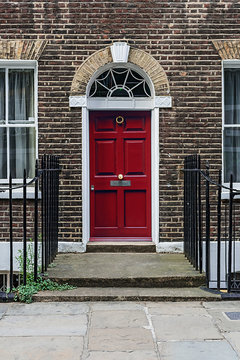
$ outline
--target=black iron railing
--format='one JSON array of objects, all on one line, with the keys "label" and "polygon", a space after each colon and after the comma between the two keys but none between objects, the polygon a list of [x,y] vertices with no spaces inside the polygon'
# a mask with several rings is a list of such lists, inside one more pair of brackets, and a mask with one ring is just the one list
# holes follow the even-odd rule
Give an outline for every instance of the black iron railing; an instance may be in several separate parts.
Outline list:
[{"label": "black iron railing", "polygon": [[[221,170],[212,170],[213,175],[210,176],[210,167],[207,161],[204,170],[201,166],[200,154],[185,157],[184,166],[184,251],[186,256],[196,269],[201,272],[206,271],[206,285],[211,288],[216,288],[218,289],[227,288],[228,292],[236,291],[240,291],[240,207],[240,203],[236,196],[240,194],[238,190],[233,188],[233,176],[231,175],[229,181],[229,187],[223,185]],[[223,191],[226,195],[226,200],[221,199]]]},{"label": "black iron railing", "polygon": [[[44,273],[47,269],[48,265],[52,262],[56,255],[58,250],[58,220],[59,198],[59,175],[60,169],[58,157],[50,155],[44,155],[40,161],[36,161],[35,173],[35,177],[29,181],[26,177],[26,170],[24,170],[22,185],[13,185],[11,174],[8,187],[0,188],[0,192],[9,192],[8,202],[9,214],[9,239],[4,240],[9,240],[10,254],[9,262],[10,282],[10,292],[13,288],[14,270],[13,272],[14,254],[13,248],[14,244],[14,236],[13,231],[15,223],[14,207],[19,206],[19,202],[22,201],[22,234],[23,248],[22,252],[23,266],[22,272],[24,285],[27,281],[27,246],[29,238],[28,229],[28,221],[29,211],[27,207],[28,203],[33,201],[27,199],[28,189],[34,187],[34,214],[33,218],[34,223],[32,236],[34,248],[34,279],[36,280],[40,273]],[[13,191],[17,189],[23,189],[23,200],[13,201]],[[32,215],[30,221],[32,221]]]}]

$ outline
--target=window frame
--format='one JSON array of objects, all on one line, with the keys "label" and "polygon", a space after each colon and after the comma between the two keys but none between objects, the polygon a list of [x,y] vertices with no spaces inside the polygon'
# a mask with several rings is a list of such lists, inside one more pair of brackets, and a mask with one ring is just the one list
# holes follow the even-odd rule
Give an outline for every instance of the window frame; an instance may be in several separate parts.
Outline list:
[{"label": "window frame", "polygon": [[[9,128],[35,128],[35,161],[38,157],[38,62],[35,60],[0,60],[0,69],[4,69],[6,74],[5,79],[5,123],[3,124],[0,123],[0,128],[7,128],[8,139],[9,137]],[[8,122],[8,70],[11,69],[21,70],[28,69],[33,69],[34,73],[34,122],[28,123],[30,124],[24,123],[16,123],[12,124]],[[0,184],[9,184],[10,166],[10,152],[9,143],[8,141],[7,150],[7,179],[0,179]],[[22,179],[12,179],[15,184],[22,183]]]}]

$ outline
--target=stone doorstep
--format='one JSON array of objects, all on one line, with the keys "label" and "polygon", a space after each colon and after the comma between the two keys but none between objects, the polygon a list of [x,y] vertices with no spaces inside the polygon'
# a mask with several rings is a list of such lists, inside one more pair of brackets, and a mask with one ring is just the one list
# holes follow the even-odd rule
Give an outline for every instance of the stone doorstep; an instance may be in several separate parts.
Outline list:
[{"label": "stone doorstep", "polygon": [[33,300],[37,302],[50,302],[54,301],[63,302],[63,301],[70,302],[99,301],[220,301],[222,296],[218,294],[214,294],[199,288],[180,288],[176,289],[170,288],[98,288],[100,287],[90,288],[83,287],[72,290],[62,291],[43,291],[33,296]]},{"label": "stone doorstep", "polygon": [[87,244],[86,251],[88,253],[116,253],[114,252],[120,253],[124,252],[125,253],[156,253],[156,246],[154,243],[150,242],[119,242],[93,241],[95,242],[90,242]]},{"label": "stone doorstep", "polygon": [[186,259],[183,254],[132,253],[96,253],[70,254],[58,254],[52,265],[48,268],[47,273],[49,278],[59,283],[68,283],[77,287],[119,287],[160,288],[164,287],[169,288],[198,287],[205,284],[205,274],[199,274]]},{"label": "stone doorstep", "polygon": [[168,276],[156,277],[124,277],[120,278],[102,277],[70,277],[72,278],[64,277],[59,277],[49,276],[51,280],[52,280],[60,284],[68,283],[70,285],[78,287],[100,287],[104,288],[109,287],[120,288],[124,287],[131,288],[135,288],[139,287],[146,288],[187,288],[204,286],[206,282],[205,274],[201,276],[178,276],[172,277]]}]

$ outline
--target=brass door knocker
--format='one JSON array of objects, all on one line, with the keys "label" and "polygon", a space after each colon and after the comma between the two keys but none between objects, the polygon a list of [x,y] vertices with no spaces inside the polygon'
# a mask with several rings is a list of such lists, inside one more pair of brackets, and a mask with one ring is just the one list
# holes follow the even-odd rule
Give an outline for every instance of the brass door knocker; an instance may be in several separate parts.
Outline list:
[{"label": "brass door knocker", "polygon": [[125,119],[121,116],[117,116],[116,119],[116,123],[119,125],[123,124],[124,120]]}]

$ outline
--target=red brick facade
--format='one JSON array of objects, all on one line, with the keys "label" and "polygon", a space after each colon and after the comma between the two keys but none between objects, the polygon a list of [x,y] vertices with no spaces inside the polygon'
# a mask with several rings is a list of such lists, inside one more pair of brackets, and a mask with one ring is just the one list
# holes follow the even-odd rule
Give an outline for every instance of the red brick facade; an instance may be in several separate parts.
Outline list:
[{"label": "red brick facade", "polygon": [[[60,240],[81,241],[82,234],[81,173],[81,108],[69,108],[69,95],[75,72],[84,61],[95,52],[117,41],[126,41],[131,47],[143,50],[151,55],[161,64],[168,78],[173,104],[171,109],[160,109],[160,237],[161,241],[172,241],[183,240],[183,183],[180,170],[183,165],[183,156],[197,152],[201,153],[203,159],[209,159],[216,169],[221,167],[222,137],[222,115],[221,102],[222,80],[221,57],[213,44],[213,40],[239,39],[240,3],[229,1],[178,1],[142,0],[106,1],[100,0],[88,1],[58,0],[46,1],[10,1],[0,0],[0,40],[46,40],[47,44],[38,61],[39,71],[38,98],[39,154],[48,153],[60,156],[62,168],[60,195]],[[3,220],[7,213],[1,209],[0,215]]]}]

